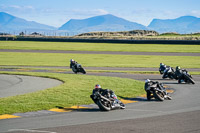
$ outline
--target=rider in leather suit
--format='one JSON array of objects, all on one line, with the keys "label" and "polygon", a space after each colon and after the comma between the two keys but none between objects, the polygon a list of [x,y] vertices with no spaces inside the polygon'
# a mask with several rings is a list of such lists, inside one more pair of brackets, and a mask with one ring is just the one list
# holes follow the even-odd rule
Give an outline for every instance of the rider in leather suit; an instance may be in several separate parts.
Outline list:
[{"label": "rider in leather suit", "polygon": [[70,62],[70,67],[71,69],[73,65],[74,66],[76,70],[77,68],[77,66],[78,62],[77,62],[73,59],[71,59]]}]

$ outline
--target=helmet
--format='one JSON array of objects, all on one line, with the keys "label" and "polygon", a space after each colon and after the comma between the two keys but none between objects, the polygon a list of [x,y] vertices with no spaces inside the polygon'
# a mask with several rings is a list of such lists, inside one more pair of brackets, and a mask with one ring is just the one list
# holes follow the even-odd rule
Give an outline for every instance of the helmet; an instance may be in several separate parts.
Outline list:
[{"label": "helmet", "polygon": [[176,70],[180,70],[181,68],[178,66],[176,66]]},{"label": "helmet", "polygon": [[164,66],[165,64],[164,63],[160,63],[160,66]]},{"label": "helmet", "polygon": [[76,60],[72,59],[71,58],[70,62],[74,62]]},{"label": "helmet", "polygon": [[98,84],[96,84],[95,87],[95,89],[98,89],[102,87]]},{"label": "helmet", "polygon": [[146,79],[145,82],[146,83],[150,82],[150,80],[148,79]]}]

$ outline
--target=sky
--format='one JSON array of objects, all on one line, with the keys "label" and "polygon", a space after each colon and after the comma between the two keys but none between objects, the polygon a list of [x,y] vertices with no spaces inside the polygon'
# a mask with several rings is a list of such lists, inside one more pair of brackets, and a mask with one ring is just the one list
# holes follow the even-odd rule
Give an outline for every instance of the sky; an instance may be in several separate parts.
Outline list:
[{"label": "sky", "polygon": [[0,0],[0,12],[5,12],[17,17],[25,19],[29,21],[34,21],[40,23],[45,24],[56,27],[59,27],[71,19],[85,19],[91,17],[100,15],[111,14],[125,19],[130,21],[139,23],[148,26],[153,19],[172,19],[177,18],[181,16],[191,15],[200,18],[200,0]]}]

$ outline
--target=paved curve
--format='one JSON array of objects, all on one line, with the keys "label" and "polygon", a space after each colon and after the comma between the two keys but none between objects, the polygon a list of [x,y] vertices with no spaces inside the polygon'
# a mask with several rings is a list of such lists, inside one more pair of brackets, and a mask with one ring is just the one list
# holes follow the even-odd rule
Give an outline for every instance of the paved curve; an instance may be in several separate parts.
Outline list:
[{"label": "paved curve", "polygon": [[[72,132],[86,132],[90,133],[95,132],[104,132],[115,131],[116,133],[137,132],[135,133],[144,132],[174,132],[178,133],[183,132],[191,132],[196,133],[200,131],[200,125],[199,127],[200,117],[200,96],[199,98],[200,90],[199,88],[200,84],[200,76],[194,76],[196,83],[195,85],[181,84],[177,84],[177,81],[165,80],[159,80],[166,84],[171,86],[176,89],[175,93],[172,95],[173,99],[172,101],[156,102],[157,101],[148,102],[142,98],[136,98],[133,100],[137,100],[140,102],[129,104],[127,104],[127,108],[124,110],[119,110],[107,112],[101,112],[97,109],[82,110],[75,112],[60,113],[31,117],[24,117],[15,119],[1,120],[0,123],[0,127],[1,131],[8,131],[13,133],[26,132],[24,133],[33,132],[55,132],[59,133]],[[144,79],[149,78],[154,80],[158,80],[160,79],[160,75],[135,75],[120,73],[89,73],[89,75],[108,76],[115,76],[124,78],[128,78],[144,80]]]},{"label": "paved curve", "polygon": [[37,77],[17,75],[8,75],[0,74],[0,98],[3,97],[5,97],[19,95],[27,93],[29,93],[37,91],[48,88],[60,85],[63,82],[54,79],[46,78]]}]

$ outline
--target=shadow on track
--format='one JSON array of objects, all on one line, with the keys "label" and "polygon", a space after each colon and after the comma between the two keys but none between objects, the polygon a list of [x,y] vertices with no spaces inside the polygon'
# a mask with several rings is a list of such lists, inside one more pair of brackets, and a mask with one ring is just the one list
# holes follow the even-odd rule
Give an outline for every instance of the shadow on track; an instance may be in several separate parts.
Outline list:
[{"label": "shadow on track", "polygon": [[87,112],[103,112],[98,108],[74,108],[70,107],[66,108],[67,107],[56,106],[56,108],[61,109],[65,111],[74,111]]},{"label": "shadow on track", "polygon": [[146,98],[142,97],[130,98],[129,97],[117,96],[125,100],[135,101],[140,102],[148,102]]}]

